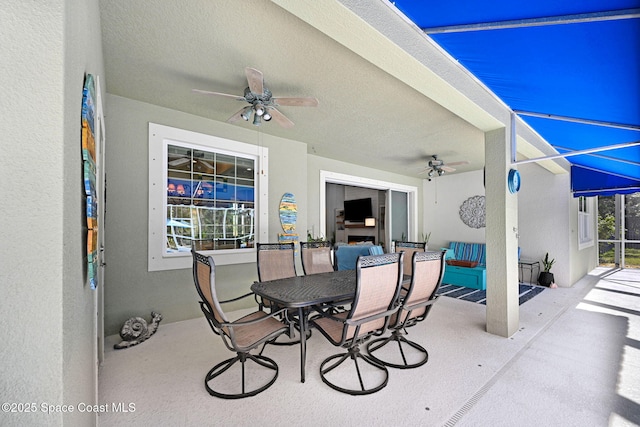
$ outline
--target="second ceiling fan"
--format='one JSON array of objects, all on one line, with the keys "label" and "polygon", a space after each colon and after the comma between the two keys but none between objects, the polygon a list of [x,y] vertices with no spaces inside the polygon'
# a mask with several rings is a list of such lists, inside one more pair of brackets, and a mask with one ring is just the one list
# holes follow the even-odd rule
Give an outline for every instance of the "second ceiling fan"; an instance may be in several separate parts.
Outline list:
[{"label": "second ceiling fan", "polygon": [[253,124],[259,126],[263,120],[268,122],[273,118],[279,125],[285,128],[290,128],[294,126],[294,123],[275,107],[280,106],[303,106],[314,107],[318,106],[318,99],[311,97],[273,97],[272,93],[264,84],[263,74],[259,70],[246,66],[245,71],[249,87],[245,88],[243,96],[234,95],[197,89],[193,89],[194,92],[201,93],[207,95],[221,96],[247,102],[249,105],[242,108],[230,117],[226,122],[235,122],[241,118],[247,121],[253,116]]},{"label": "second ceiling fan", "polygon": [[467,161],[463,161],[453,162],[446,165],[443,160],[438,159],[438,156],[434,154],[429,161],[427,167],[422,170],[420,174],[426,173],[429,181],[433,178],[438,176],[442,176],[446,172],[454,172],[456,169],[450,166],[464,165],[470,163]]}]

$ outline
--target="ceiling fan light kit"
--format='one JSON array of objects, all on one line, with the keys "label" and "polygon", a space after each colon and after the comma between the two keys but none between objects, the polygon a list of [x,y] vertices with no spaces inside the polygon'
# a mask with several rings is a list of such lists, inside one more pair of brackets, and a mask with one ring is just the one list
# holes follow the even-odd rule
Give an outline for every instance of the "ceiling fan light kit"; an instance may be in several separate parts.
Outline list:
[{"label": "ceiling fan light kit", "polygon": [[203,94],[232,98],[241,101],[245,101],[251,105],[244,107],[229,118],[226,122],[234,122],[240,118],[246,121],[250,119],[253,113],[253,124],[257,126],[261,125],[262,120],[269,121],[273,118],[281,126],[285,128],[291,128],[295,124],[290,120],[275,107],[280,106],[307,106],[314,107],[318,105],[318,99],[309,97],[294,97],[274,98],[271,91],[264,86],[263,73],[251,67],[246,67],[245,72],[249,86],[245,88],[243,96],[239,96],[216,92],[194,89],[192,91]]}]

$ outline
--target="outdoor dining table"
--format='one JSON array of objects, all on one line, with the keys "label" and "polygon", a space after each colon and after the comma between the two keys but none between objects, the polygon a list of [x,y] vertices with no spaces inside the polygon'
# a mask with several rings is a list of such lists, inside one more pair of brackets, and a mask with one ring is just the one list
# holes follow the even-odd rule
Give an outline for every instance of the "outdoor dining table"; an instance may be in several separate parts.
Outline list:
[{"label": "outdoor dining table", "polygon": [[[306,344],[306,335],[308,328],[308,320],[309,308],[315,306],[333,302],[348,304],[352,301],[355,295],[356,283],[356,270],[343,270],[331,272],[307,275],[254,283],[251,287],[252,292],[275,303],[281,307],[298,310],[298,323],[300,331],[301,382],[305,382]],[[412,277],[405,275],[402,283],[408,283]]]},{"label": "outdoor dining table", "polygon": [[308,328],[308,308],[318,305],[333,302],[344,302],[348,304],[354,298],[356,286],[356,270],[343,270],[338,271],[286,278],[268,281],[256,282],[251,286],[251,290],[257,295],[269,300],[284,308],[297,309],[300,338],[301,376],[301,382],[305,382],[306,340],[306,335]]}]

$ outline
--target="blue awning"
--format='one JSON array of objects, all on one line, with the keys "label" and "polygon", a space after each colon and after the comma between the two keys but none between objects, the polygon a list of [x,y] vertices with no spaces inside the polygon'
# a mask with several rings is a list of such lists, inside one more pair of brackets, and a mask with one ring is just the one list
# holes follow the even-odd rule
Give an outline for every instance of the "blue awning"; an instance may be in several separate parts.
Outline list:
[{"label": "blue awning", "polygon": [[571,166],[571,173],[572,191],[576,197],[581,196],[591,197],[592,196],[608,196],[616,194],[623,194],[640,192],[640,180],[635,179],[631,179],[578,166]]},{"label": "blue awning", "polygon": [[[394,5],[480,80],[560,153],[566,153],[640,142],[640,0],[585,0],[578,2],[560,2],[556,0],[541,0],[526,3],[503,0],[480,2],[469,0],[453,0],[446,2],[407,0],[396,0]],[[640,145],[567,157],[572,166],[572,188],[576,196],[591,188],[601,187],[602,175],[610,176],[607,186],[609,192],[628,192],[635,188],[640,177]]]}]

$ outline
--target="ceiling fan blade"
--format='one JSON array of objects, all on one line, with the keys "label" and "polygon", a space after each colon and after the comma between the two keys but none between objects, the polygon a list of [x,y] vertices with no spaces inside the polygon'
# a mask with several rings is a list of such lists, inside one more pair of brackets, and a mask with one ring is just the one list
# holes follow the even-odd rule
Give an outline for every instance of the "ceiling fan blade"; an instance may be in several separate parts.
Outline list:
[{"label": "ceiling fan blade", "polygon": [[457,169],[444,165],[443,165],[439,168],[446,172],[453,172]]},{"label": "ceiling fan blade", "polygon": [[469,161],[457,161],[459,162],[455,162],[447,163],[448,166],[452,166],[463,165],[469,164]]},{"label": "ceiling fan blade", "polygon": [[246,67],[245,72],[250,90],[254,93],[259,95],[263,94],[264,90],[263,79],[263,75],[260,71],[250,67]]},{"label": "ceiling fan blade", "polygon": [[269,106],[268,110],[274,120],[281,126],[285,128],[292,128],[295,124],[285,116],[279,111],[275,108]]},{"label": "ceiling fan blade", "polygon": [[271,99],[276,105],[283,106],[299,106],[316,107],[319,103],[318,99],[311,97],[277,97]]},{"label": "ceiling fan blade", "polygon": [[169,161],[168,163],[169,165],[174,167],[179,166],[190,161],[188,160],[190,159],[183,157],[177,159]]},{"label": "ceiling fan blade", "polygon": [[237,100],[244,101],[244,98],[237,95],[234,95],[216,92],[202,90],[196,89],[192,89],[193,92],[199,93],[207,95],[221,96],[231,98],[233,98]]},{"label": "ceiling fan blade", "polygon": [[244,107],[238,111],[230,117],[227,121],[227,122],[231,123],[236,121],[240,119],[242,114],[246,107]]}]

